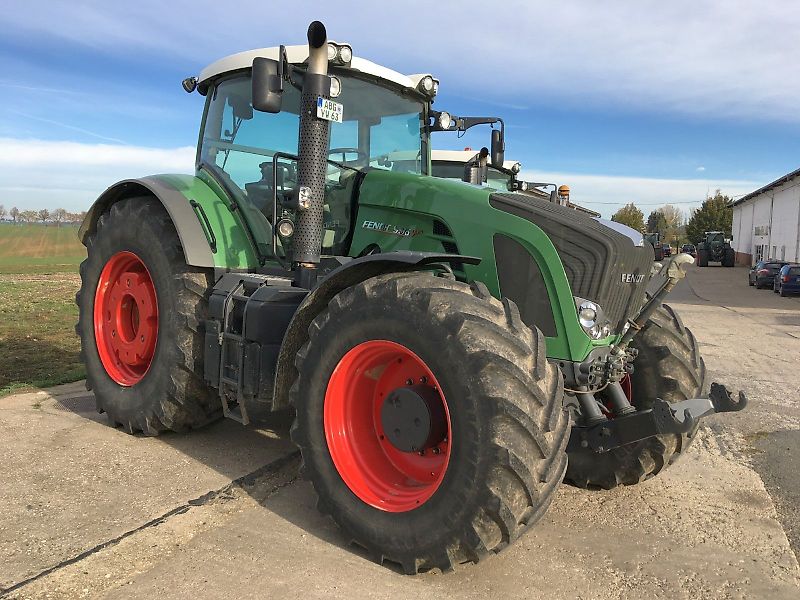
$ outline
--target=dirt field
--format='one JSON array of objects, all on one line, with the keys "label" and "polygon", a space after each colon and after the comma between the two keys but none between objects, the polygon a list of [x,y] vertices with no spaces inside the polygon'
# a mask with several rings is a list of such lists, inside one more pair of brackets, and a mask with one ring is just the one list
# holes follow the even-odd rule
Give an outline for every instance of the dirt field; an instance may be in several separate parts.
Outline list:
[{"label": "dirt field", "polygon": [[45,226],[32,224],[16,225],[5,223],[0,225],[0,273],[37,273],[76,272],[79,264],[85,257],[85,250],[77,238],[77,227],[73,225],[63,225],[59,227],[52,225]]},{"label": "dirt field", "polygon": [[400,575],[389,565],[381,567],[359,554],[329,520],[317,514],[313,492],[297,475],[298,458],[286,435],[287,423],[279,418],[263,429],[246,428],[227,420],[186,435],[165,435],[158,438],[133,437],[106,426],[91,397],[76,383],[54,392],[15,395],[0,402],[0,450],[3,456],[4,484],[0,489],[0,584],[9,598],[220,598],[487,598],[800,598],[797,521],[800,420],[796,366],[800,360],[800,301],[747,287],[745,269],[694,269],[673,295],[673,303],[700,340],[711,378],[748,391],[752,404],[745,412],[707,418],[691,451],[663,475],[638,486],[594,493],[563,486],[547,516],[528,534],[504,552],[478,565],[464,566],[449,574]]}]

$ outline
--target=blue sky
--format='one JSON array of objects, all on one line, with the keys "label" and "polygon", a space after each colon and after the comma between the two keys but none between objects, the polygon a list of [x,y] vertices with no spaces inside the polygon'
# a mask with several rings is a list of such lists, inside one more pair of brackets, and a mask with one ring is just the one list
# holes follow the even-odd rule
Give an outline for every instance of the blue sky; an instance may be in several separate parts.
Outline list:
[{"label": "blue sky", "polygon": [[[356,54],[405,73],[432,72],[443,82],[435,106],[455,114],[503,115],[507,124],[507,157],[523,162],[526,178],[570,184],[574,200],[608,214],[627,201],[639,202],[646,211],[669,201],[688,211],[716,188],[738,196],[800,166],[800,79],[796,75],[800,46],[800,8],[791,2],[571,2],[504,2],[502,15],[487,2],[294,2],[291,16],[283,4],[264,2],[140,1],[133,5],[104,2],[47,2],[32,0],[0,13],[0,204],[23,208],[63,206],[70,210],[85,209],[103,189],[118,179],[155,172],[190,172],[203,98],[183,93],[179,81],[221,56],[250,48],[302,42],[309,20],[324,20],[331,38],[352,43]],[[442,134],[433,140],[440,148],[478,147],[488,141],[487,128],[460,140]]]}]

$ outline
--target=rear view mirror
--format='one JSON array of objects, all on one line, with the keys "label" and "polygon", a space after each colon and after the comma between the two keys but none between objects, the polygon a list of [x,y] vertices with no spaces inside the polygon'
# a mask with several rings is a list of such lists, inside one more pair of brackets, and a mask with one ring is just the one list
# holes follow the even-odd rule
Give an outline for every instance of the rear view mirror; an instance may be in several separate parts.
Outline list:
[{"label": "rear view mirror", "polygon": [[270,113],[279,113],[281,109],[283,86],[282,62],[271,59],[258,57],[253,60],[252,71],[252,105],[255,110]]},{"label": "rear view mirror", "polygon": [[491,133],[491,164],[496,168],[502,168],[504,161],[504,137],[502,131],[503,130],[493,129]]}]

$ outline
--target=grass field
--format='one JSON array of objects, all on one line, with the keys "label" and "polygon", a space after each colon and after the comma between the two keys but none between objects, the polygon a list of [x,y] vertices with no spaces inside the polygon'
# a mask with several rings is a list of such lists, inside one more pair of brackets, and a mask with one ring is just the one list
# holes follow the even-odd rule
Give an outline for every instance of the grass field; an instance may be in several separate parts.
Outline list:
[{"label": "grass field", "polygon": [[85,257],[85,249],[78,239],[76,226],[66,225],[59,227],[27,224],[23,225],[4,224],[0,224],[0,273],[37,273],[76,272],[79,264]]},{"label": "grass field", "polygon": [[77,229],[71,225],[61,227],[34,225],[15,226],[3,224],[0,228],[0,396],[15,392],[75,381],[84,377],[84,370],[79,358],[79,342],[73,328],[77,320],[77,308],[73,300],[81,282],[76,269],[85,256],[84,248],[77,239]]}]

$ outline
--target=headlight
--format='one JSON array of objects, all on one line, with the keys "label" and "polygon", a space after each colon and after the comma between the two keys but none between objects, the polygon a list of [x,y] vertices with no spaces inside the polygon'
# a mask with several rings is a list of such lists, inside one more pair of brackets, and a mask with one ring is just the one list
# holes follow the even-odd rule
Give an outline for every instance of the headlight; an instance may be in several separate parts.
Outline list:
[{"label": "headlight", "polygon": [[597,303],[577,297],[575,299],[579,323],[584,331],[593,339],[597,340],[607,338],[611,333],[611,329],[602,309]]},{"label": "headlight", "polygon": [[333,99],[337,97],[341,94],[341,81],[335,76],[331,76],[330,95]]},{"label": "headlight", "polygon": [[438,91],[438,81],[434,79],[431,75],[426,75],[420,79],[417,85],[417,89],[426,96],[431,97],[435,96]]},{"label": "headlight", "polygon": [[339,52],[339,56],[342,63],[347,64],[351,62],[353,57],[352,50],[350,46],[341,46]]},{"label": "headlight", "polygon": [[452,124],[453,120],[451,115],[447,112],[442,111],[439,115],[438,120],[438,124],[441,129],[446,130],[450,128]]},{"label": "headlight", "polygon": [[589,301],[585,301],[580,304],[578,312],[580,324],[585,329],[590,329],[596,325],[599,308],[595,303]]},{"label": "headlight", "polygon": [[339,45],[329,42],[328,45],[328,61],[340,65],[346,65],[350,63],[353,57],[352,48],[347,45]]},{"label": "headlight", "polygon": [[276,226],[276,230],[279,236],[284,239],[288,238],[292,236],[294,232],[294,224],[289,218],[283,218],[279,220]]},{"label": "headlight", "polygon": [[521,168],[521,163],[517,162],[512,165],[511,169],[512,173],[516,174],[520,172]]}]

